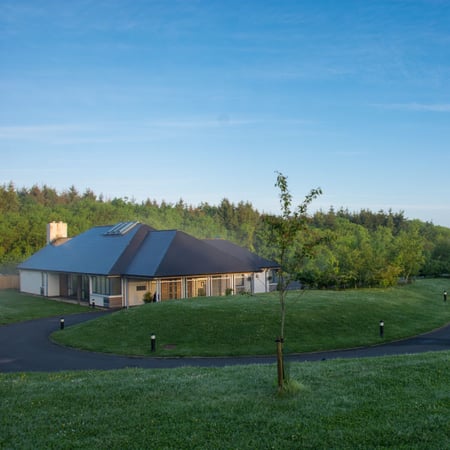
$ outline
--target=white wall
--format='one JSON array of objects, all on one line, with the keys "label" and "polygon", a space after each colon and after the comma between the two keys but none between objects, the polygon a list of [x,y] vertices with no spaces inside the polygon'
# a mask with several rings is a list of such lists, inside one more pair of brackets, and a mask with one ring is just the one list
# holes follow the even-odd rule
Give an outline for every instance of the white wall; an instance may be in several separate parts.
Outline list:
[{"label": "white wall", "polygon": [[20,291],[23,292],[32,294],[41,295],[42,273],[38,271],[20,270],[19,277],[20,275]]},{"label": "white wall", "polygon": [[[128,292],[127,290],[128,298],[128,306],[140,305],[144,304],[143,298],[148,289],[148,285],[147,281],[143,280],[144,281],[128,281]],[[139,291],[136,290],[137,286],[145,286],[146,288],[145,290]]]},{"label": "white wall", "polygon": [[90,295],[90,299],[89,303],[92,304],[92,302],[95,302],[95,305],[103,307],[104,305],[104,298],[105,296],[101,294],[95,294],[91,293]]},{"label": "white wall", "polygon": [[266,280],[267,272],[263,271],[265,272],[255,273],[253,275],[253,292],[254,294],[261,293],[265,293],[266,291]]},{"label": "white wall", "polygon": [[36,271],[20,270],[20,291],[37,295],[42,295],[52,297],[56,297],[60,295],[60,291],[59,274]]},{"label": "white wall", "polygon": [[47,276],[47,284],[46,295],[50,297],[55,297],[60,296],[60,279],[59,274],[53,273],[48,273]]}]

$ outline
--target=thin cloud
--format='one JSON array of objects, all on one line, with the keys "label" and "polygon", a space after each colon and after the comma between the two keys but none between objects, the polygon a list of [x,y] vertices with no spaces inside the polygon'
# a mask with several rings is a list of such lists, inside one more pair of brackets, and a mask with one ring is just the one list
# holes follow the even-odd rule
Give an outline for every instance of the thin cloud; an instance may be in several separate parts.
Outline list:
[{"label": "thin cloud", "polygon": [[435,103],[419,103],[413,102],[411,103],[401,103],[379,104],[373,104],[373,106],[384,109],[397,110],[409,111],[428,112],[450,112],[450,103],[441,103],[443,104]]},{"label": "thin cloud", "polygon": [[44,141],[56,143],[101,143],[122,141],[130,139],[133,141],[149,139],[151,132],[151,137],[155,138],[154,131],[165,133],[169,130],[199,130],[204,129],[255,126],[263,126],[270,124],[293,126],[312,125],[311,121],[299,119],[267,118],[234,118],[226,114],[220,114],[214,118],[180,118],[157,120],[149,120],[141,123],[119,122],[88,124],[53,124],[0,126],[0,140],[19,141]]},{"label": "thin cloud", "polygon": [[227,116],[218,116],[217,119],[173,119],[150,121],[141,124],[119,123],[99,123],[95,125],[91,124],[53,124],[0,126],[0,139],[24,140],[37,139],[47,136],[77,135],[96,132],[97,133],[116,131],[122,129],[158,129],[188,129],[207,128],[225,126],[239,126],[259,123],[262,121],[250,119],[231,119]]},{"label": "thin cloud", "polygon": [[236,119],[231,117],[226,114],[222,114],[213,119],[189,119],[161,120],[148,122],[148,127],[161,128],[188,129],[220,127],[235,127],[257,125],[275,124],[279,125],[283,124],[290,125],[310,125],[314,122],[307,120],[299,119],[255,118],[240,118]]},{"label": "thin cloud", "polygon": [[354,157],[363,156],[367,155],[367,152],[359,151],[338,151],[331,154],[343,157]]},{"label": "thin cloud", "polygon": [[22,140],[36,139],[51,135],[71,133],[79,131],[83,128],[78,125],[63,125],[49,124],[47,125],[6,126],[0,127],[0,139],[10,139],[14,140],[18,139]]},{"label": "thin cloud", "polygon": [[186,129],[207,128],[225,126],[236,126],[247,125],[257,123],[257,121],[253,120],[239,120],[231,119],[226,116],[220,116],[215,119],[183,119],[151,121],[148,124],[148,126],[156,128],[163,128]]},{"label": "thin cloud", "polygon": [[134,142],[138,136],[141,141],[149,131],[180,130],[186,130],[244,126],[260,123],[256,120],[237,120],[221,116],[216,119],[181,119],[149,121],[145,123],[118,123],[78,124],[54,124],[32,125],[0,126],[0,140],[25,141],[44,141],[58,143],[91,143],[110,142],[127,139],[127,133]]}]

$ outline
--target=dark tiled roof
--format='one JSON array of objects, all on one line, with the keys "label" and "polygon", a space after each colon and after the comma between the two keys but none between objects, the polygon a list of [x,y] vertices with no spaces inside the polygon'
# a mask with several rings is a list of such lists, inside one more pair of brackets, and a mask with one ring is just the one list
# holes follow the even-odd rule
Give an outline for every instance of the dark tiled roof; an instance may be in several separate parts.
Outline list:
[{"label": "dark tiled roof", "polygon": [[206,274],[228,273],[253,270],[246,262],[226,252],[220,250],[183,232],[177,231],[171,244],[155,275],[160,277],[165,276],[180,276]]},{"label": "dark tiled roof", "polygon": [[[251,252],[245,248],[239,246],[229,241],[221,239],[207,239],[203,241],[210,245],[239,259],[256,268],[256,267],[260,269],[265,268],[278,268],[279,264],[275,262],[261,257]],[[255,271],[259,269],[254,269]]]},{"label": "dark tiled roof", "polygon": [[123,235],[106,235],[111,226],[95,227],[57,246],[50,244],[40,250],[19,266],[19,269],[40,270],[60,272],[106,275],[122,275],[140,277],[168,277],[239,272],[254,272],[266,268],[279,267],[276,263],[262,258],[228,241],[220,240],[199,240],[183,232],[174,230],[158,231],[146,225],[138,224]]},{"label": "dark tiled roof", "polygon": [[138,250],[134,254],[133,259],[123,273],[123,275],[133,276],[152,277],[156,276],[158,269],[163,261],[170,246],[177,232],[173,230],[169,231],[153,231],[149,233]]}]

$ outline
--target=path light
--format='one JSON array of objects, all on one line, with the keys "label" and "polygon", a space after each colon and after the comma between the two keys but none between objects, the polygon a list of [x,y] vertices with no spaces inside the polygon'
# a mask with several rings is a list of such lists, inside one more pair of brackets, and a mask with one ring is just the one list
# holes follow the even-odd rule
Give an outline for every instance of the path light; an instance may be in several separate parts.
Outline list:
[{"label": "path light", "polygon": [[379,323],[379,329],[380,337],[383,337],[384,335],[384,322],[382,319]]},{"label": "path light", "polygon": [[95,300],[92,300],[92,304],[91,305],[94,310],[95,308]]},{"label": "path light", "polygon": [[445,303],[447,300],[447,291],[445,290],[443,294],[444,300]]},{"label": "path light", "polygon": [[155,352],[156,348],[156,336],[155,334],[151,334],[151,352]]},{"label": "path light", "polygon": [[60,329],[63,330],[64,328],[65,323],[64,318],[61,318],[60,321]]}]

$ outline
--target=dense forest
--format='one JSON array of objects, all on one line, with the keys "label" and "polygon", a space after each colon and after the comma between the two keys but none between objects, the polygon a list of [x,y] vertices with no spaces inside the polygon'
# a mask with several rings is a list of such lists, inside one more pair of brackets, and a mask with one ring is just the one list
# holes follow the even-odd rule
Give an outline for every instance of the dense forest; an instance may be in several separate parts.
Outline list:
[{"label": "dense forest", "polygon": [[[46,223],[53,221],[68,222],[69,236],[74,236],[96,225],[108,225],[123,221],[139,221],[158,229],[179,229],[199,238],[221,238],[228,239],[265,257],[274,258],[277,250],[273,248],[267,218],[247,202],[232,203],[225,198],[219,205],[201,204],[197,206],[187,205],[181,200],[174,204],[149,199],[141,203],[125,198],[103,199],[90,190],[81,193],[73,186],[61,193],[45,185],[18,189],[11,183],[0,186],[0,272],[13,272],[17,264],[45,245],[46,237]],[[299,235],[296,244],[297,249],[307,246],[313,250],[302,266],[298,278],[308,285],[320,287],[390,286],[401,280],[408,281],[417,276],[437,276],[450,274],[450,229],[417,220],[407,220],[402,212],[362,210],[358,212],[331,209],[327,211],[318,211],[308,217],[307,229]]]}]

